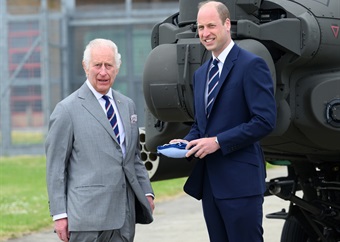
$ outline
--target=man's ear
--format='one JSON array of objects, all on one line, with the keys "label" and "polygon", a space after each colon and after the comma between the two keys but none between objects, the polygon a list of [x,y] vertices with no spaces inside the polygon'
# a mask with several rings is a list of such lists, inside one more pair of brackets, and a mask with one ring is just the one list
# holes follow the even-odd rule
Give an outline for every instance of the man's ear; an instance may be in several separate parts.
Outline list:
[{"label": "man's ear", "polygon": [[225,22],[225,25],[228,29],[229,31],[231,28],[231,23],[229,18],[227,18]]}]

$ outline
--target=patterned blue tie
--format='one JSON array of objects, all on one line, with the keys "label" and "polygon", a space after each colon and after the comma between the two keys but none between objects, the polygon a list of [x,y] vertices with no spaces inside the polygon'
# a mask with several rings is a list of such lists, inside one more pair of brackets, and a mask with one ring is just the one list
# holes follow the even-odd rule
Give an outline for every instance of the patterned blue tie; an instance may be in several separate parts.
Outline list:
[{"label": "patterned blue tie", "polygon": [[110,101],[109,102],[109,97],[105,95],[103,95],[102,98],[106,100],[105,106],[108,120],[109,120],[112,127],[114,131],[116,137],[118,141],[119,144],[120,142],[120,138],[118,124],[116,116],[112,105]]},{"label": "patterned blue tie", "polygon": [[216,88],[219,82],[219,71],[218,64],[219,60],[216,58],[214,60],[208,75],[208,95],[207,100],[206,111],[207,117],[209,117],[211,110],[213,101],[214,101],[216,94]]}]

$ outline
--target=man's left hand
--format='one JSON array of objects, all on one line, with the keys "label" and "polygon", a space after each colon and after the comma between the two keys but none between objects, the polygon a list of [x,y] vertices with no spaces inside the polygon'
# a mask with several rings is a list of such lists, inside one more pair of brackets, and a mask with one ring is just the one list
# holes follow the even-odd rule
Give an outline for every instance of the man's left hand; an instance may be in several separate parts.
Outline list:
[{"label": "man's left hand", "polygon": [[211,137],[207,138],[204,138],[193,140],[188,143],[186,147],[186,149],[191,149],[187,152],[186,157],[191,157],[189,156],[193,155],[198,158],[202,159],[203,158],[207,155],[213,153],[220,148],[219,144],[215,141],[216,139],[216,137]]},{"label": "man's left hand", "polygon": [[147,199],[149,203],[152,210],[152,212],[153,212],[155,208],[154,199],[152,196],[146,196]]}]

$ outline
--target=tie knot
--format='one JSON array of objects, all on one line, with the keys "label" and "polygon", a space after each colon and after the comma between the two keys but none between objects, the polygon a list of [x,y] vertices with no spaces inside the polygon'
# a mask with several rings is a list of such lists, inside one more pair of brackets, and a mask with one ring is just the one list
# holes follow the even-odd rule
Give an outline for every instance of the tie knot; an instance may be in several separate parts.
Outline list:
[{"label": "tie knot", "polygon": [[218,63],[219,61],[216,57],[213,61],[213,65],[216,66]]},{"label": "tie knot", "polygon": [[102,97],[105,101],[109,101],[109,97],[105,95],[102,96]]}]

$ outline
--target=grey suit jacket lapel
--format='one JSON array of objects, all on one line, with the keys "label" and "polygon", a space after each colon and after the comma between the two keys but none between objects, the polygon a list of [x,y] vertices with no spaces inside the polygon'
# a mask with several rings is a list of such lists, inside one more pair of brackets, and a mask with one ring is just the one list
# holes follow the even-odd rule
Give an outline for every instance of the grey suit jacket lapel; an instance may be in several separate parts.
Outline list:
[{"label": "grey suit jacket lapel", "polygon": [[83,107],[96,119],[111,136],[114,139],[118,142],[114,134],[111,126],[106,117],[105,112],[103,112],[102,108],[96,98],[88,87],[86,83],[84,83],[79,90],[78,97]]}]

